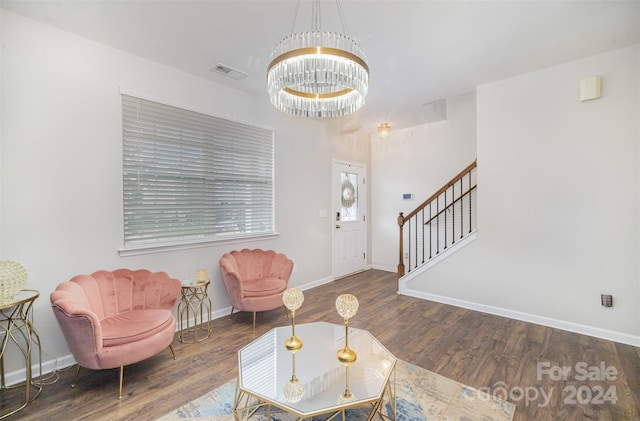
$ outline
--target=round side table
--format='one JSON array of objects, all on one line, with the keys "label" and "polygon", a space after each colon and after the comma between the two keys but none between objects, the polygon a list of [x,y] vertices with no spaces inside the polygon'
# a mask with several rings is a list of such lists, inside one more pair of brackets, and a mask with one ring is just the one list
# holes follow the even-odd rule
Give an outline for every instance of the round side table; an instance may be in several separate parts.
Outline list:
[{"label": "round side table", "polygon": [[[0,359],[1,389],[9,389],[21,387],[21,385],[7,387],[5,381],[4,354],[8,344],[11,341],[24,357],[26,375],[24,386],[24,400],[16,406],[0,414],[0,419],[7,417],[26,407],[32,400],[36,398],[42,389],[42,382],[35,383],[33,379],[32,366],[32,355],[33,345],[37,345],[39,356],[39,376],[42,376],[42,354],[39,336],[33,324],[33,303],[39,296],[39,292],[34,290],[23,290],[15,294],[11,301],[0,302],[0,332],[3,336],[0,351]],[[32,397],[32,385],[35,391]]]},{"label": "round side table", "polygon": [[178,306],[178,321],[179,325],[178,338],[180,342],[189,343],[200,342],[210,337],[211,333],[211,301],[208,296],[207,288],[211,281],[182,285],[180,302]]}]

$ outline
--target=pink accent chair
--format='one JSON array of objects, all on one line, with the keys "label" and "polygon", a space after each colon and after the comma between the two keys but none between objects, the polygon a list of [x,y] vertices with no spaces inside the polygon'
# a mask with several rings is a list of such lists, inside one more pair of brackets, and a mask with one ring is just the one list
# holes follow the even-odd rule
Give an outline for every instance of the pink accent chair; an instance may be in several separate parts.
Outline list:
[{"label": "pink accent chair", "polygon": [[74,387],[81,367],[98,370],[120,367],[120,379],[118,400],[122,398],[123,367],[146,359],[169,347],[175,360],[175,354],[171,345],[174,337],[176,322],[172,312],[181,292],[181,282],[162,272],[151,273],[147,270],[118,269],[112,272],[106,271],[98,271],[90,275],[80,275],[73,277],[70,281],[61,283],[50,296],[51,305],[67,343],[78,365],[72,387]]},{"label": "pink accent chair", "polygon": [[240,251],[233,251],[223,255],[219,262],[223,278],[232,307],[230,317],[232,317],[234,309],[242,311],[253,312],[253,330],[255,334],[256,312],[272,310],[284,305],[282,299],[283,294],[287,287],[293,268],[293,262],[284,254],[272,250],[252,249],[244,249]]}]

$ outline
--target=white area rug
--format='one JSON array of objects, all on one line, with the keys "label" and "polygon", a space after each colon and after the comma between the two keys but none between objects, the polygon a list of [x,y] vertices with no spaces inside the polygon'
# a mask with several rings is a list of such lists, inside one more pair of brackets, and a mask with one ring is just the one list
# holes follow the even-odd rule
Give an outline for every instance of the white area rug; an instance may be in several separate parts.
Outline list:
[{"label": "white area rug", "polygon": [[[511,421],[515,410],[513,404],[398,359],[397,367],[396,400],[398,421],[429,421],[433,420],[460,421]],[[235,389],[235,381],[232,381],[163,416],[159,421],[201,420],[216,421],[230,421],[234,419],[232,414]],[[354,421],[366,420],[370,406],[359,409],[348,410],[346,416],[347,420]],[[287,421],[297,419],[286,413],[272,413],[271,421]],[[266,416],[257,414],[250,419],[260,421],[265,420]],[[321,421],[325,417],[314,417],[313,421]]]}]

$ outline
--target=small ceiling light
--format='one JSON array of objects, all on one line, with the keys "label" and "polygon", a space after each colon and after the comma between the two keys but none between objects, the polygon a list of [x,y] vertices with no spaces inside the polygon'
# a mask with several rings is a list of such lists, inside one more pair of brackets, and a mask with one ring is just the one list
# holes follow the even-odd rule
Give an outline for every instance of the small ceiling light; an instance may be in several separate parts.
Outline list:
[{"label": "small ceiling light", "polygon": [[388,123],[384,122],[379,125],[377,129],[377,133],[378,137],[383,138],[388,138],[390,135],[390,130],[391,128]]},{"label": "small ceiling light", "polygon": [[[334,32],[323,32],[320,28],[320,9],[319,0],[313,0],[312,31],[289,35],[276,45],[271,55],[267,71],[267,88],[271,102],[278,110],[292,115],[317,118],[338,117],[350,114],[356,111],[364,104],[369,82],[369,70],[364,53],[357,43],[345,35]],[[344,33],[344,20],[339,2],[336,3]]]}]

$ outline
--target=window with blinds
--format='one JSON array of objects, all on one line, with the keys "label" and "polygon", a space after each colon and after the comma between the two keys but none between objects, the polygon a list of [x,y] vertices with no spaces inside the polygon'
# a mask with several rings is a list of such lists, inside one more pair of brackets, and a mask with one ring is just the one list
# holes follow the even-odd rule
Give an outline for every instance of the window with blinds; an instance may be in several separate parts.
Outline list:
[{"label": "window with blinds", "polygon": [[134,97],[122,95],[123,123],[123,166],[124,234],[125,248],[148,245],[181,244],[196,243],[236,237],[274,233],[274,162],[273,158],[274,138],[272,131]]}]

